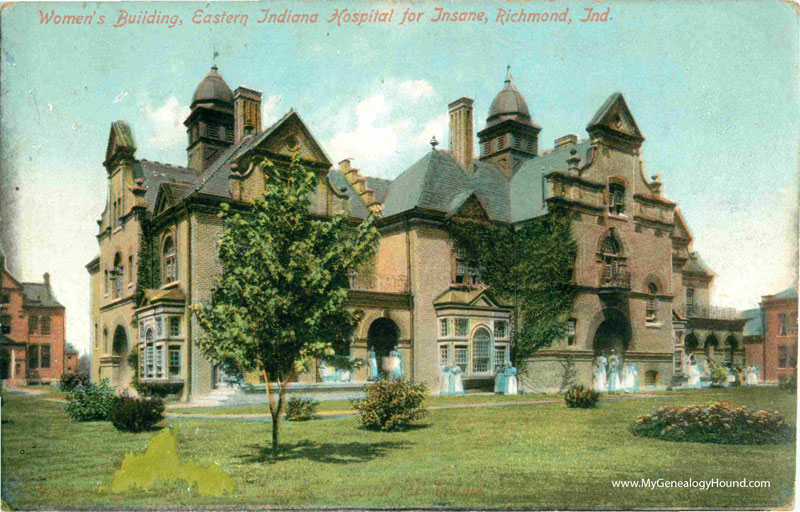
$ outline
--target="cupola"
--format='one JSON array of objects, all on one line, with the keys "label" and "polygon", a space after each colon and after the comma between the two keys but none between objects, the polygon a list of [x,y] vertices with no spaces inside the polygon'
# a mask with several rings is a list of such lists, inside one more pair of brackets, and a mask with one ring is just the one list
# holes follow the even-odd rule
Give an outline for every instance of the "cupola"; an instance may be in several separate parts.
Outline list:
[{"label": "cupola", "polygon": [[211,166],[234,141],[235,136],[234,119],[234,97],[233,93],[214,65],[197,87],[192,97],[190,114],[183,124],[187,127],[188,145],[187,149],[188,167],[201,173]]}]

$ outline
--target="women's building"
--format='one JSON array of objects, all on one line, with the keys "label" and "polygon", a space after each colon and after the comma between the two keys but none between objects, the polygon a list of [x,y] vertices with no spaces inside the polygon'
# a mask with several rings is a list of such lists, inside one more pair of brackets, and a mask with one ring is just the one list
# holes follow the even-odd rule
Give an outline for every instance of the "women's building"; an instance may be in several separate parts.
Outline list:
[{"label": "women's building", "polygon": [[[379,214],[382,237],[373,269],[352,276],[350,306],[365,311],[351,346],[351,356],[366,359],[372,348],[379,357],[395,353],[405,375],[436,389],[440,365],[460,365],[467,388],[489,386],[496,367],[509,361],[514,309],[491,293],[447,234],[443,222],[452,217],[517,224],[542,216],[553,201],[568,205],[574,212],[573,233],[579,247],[574,277],[580,289],[565,339],[555,341],[527,362],[522,383],[527,390],[558,390],[568,373],[578,382],[590,383],[595,357],[613,350],[626,361],[638,363],[642,385],[667,385],[682,372],[690,357],[707,357],[733,339],[732,357],[741,357],[741,324],[697,321],[712,316],[708,293],[714,275],[691,250],[692,236],[675,203],[664,197],[660,177],[647,178],[640,153],[644,139],[621,93],[612,94],[587,124],[588,139],[569,134],[556,139],[553,149],[540,150],[539,131],[525,100],[509,78],[491,105],[485,126],[477,135],[481,154],[473,156],[473,100],[463,97],[450,104],[450,150],[410,148],[423,154],[417,162],[392,180],[369,177],[345,159],[335,167],[300,115],[292,109],[270,127],[261,128],[261,93],[241,86],[232,92],[214,66],[195,90],[186,124],[188,140],[186,167],[137,159],[134,133],[127,121],[112,122],[104,164],[108,175],[108,200],[98,226],[99,256],[87,265],[92,280],[93,376],[125,388],[133,374],[128,354],[137,353],[142,381],[176,383],[186,400],[202,399],[224,384],[224,378],[195,346],[199,328],[186,307],[209,299],[214,277],[221,271],[216,255],[222,226],[216,215],[221,203],[244,206],[260,193],[261,180],[250,168],[251,157],[262,154],[282,166],[298,151],[305,166],[317,172],[318,185],[310,208],[320,216],[344,213],[357,220],[372,212]],[[298,377],[302,384],[325,386],[327,368]],[[355,371],[355,386],[368,380],[370,366]],[[691,334],[697,338],[697,345],[685,342]]]}]

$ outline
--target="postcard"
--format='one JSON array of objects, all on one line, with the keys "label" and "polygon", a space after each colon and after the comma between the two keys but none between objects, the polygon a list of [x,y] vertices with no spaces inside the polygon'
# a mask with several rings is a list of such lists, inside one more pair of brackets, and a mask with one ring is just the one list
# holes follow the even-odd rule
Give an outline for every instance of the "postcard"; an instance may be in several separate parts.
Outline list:
[{"label": "postcard", "polygon": [[430,509],[787,509],[795,506],[798,306],[798,3],[789,1],[648,2],[638,1],[275,1],[256,2],[8,2],[0,13],[0,334],[2,506],[8,510],[351,508]]}]

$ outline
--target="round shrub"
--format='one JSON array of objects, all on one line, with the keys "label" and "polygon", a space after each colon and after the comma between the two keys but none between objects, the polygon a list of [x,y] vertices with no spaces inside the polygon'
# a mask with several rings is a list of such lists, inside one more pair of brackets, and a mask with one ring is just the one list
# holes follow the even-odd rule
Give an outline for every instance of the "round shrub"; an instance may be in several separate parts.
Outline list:
[{"label": "round shrub", "polygon": [[565,392],[564,399],[568,408],[591,408],[596,407],[600,394],[596,391],[583,386],[584,385],[574,385]]},{"label": "round shrub", "polygon": [[792,375],[787,377],[782,375],[779,379],[779,387],[786,392],[792,394],[797,394],[797,375]]},{"label": "round shrub", "polygon": [[286,419],[290,421],[304,421],[311,420],[314,416],[319,402],[309,397],[292,397],[286,402],[285,413]]},{"label": "round shrub", "polygon": [[423,384],[417,384],[400,380],[392,380],[384,378],[366,387],[366,395],[364,399],[352,401],[353,406],[360,416],[362,427],[372,430],[391,431],[400,430],[407,427],[413,422],[425,416],[427,412],[422,404],[427,394],[427,387]]},{"label": "round shrub", "polygon": [[729,402],[721,401],[703,406],[687,407],[670,406],[662,408],[651,414],[640,416],[630,427],[633,434],[641,436],[673,441],[714,443],[721,444],[770,444],[791,441],[796,437],[794,427],[788,424],[778,411],[752,410],[742,407],[735,407]]},{"label": "round shrub", "polygon": [[104,381],[100,384],[89,383],[85,385],[80,385],[74,388],[67,396],[67,403],[66,410],[70,417],[78,421],[108,421],[114,397],[114,392]]},{"label": "round shrub", "polygon": [[78,386],[84,386],[90,383],[90,377],[88,373],[78,372],[80,373],[63,373],[60,379],[60,390],[66,392],[70,392]]},{"label": "round shrub", "polygon": [[110,418],[113,424],[118,430],[130,432],[142,432],[150,429],[157,423],[163,419],[163,415],[165,408],[163,399],[158,398],[136,398],[128,396],[118,396],[113,398],[113,404],[111,409]]}]

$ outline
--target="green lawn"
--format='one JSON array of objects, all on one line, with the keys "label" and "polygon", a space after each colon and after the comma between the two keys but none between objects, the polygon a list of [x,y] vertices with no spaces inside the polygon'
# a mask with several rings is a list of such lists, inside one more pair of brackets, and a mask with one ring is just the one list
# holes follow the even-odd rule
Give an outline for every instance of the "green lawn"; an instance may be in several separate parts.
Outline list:
[{"label": "green lawn", "polygon": [[[269,424],[256,422],[170,418],[166,423],[178,429],[181,456],[200,464],[217,463],[238,483],[235,495],[210,499],[178,485],[149,492],[114,495],[104,491],[127,451],[143,452],[152,433],[123,435],[109,423],[75,423],[66,416],[62,405],[30,397],[9,396],[3,400],[2,453],[3,499],[13,507],[40,507],[50,505],[256,504],[509,506],[554,508],[715,507],[742,508],[788,506],[793,500],[795,467],[794,445],[760,446],[726,446],[668,442],[634,437],[627,427],[638,415],[668,404],[693,405],[715,399],[730,399],[736,404],[781,411],[794,422],[797,398],[772,388],[680,392],[664,397],[603,402],[597,410],[569,410],[562,404],[527,405],[433,410],[423,426],[403,433],[376,433],[359,430],[357,418],[326,419],[303,423],[284,423],[282,434],[285,445],[284,457],[275,464],[263,457],[269,448]],[[770,489],[613,489],[611,480],[640,478],[750,480],[770,480]]]}]

